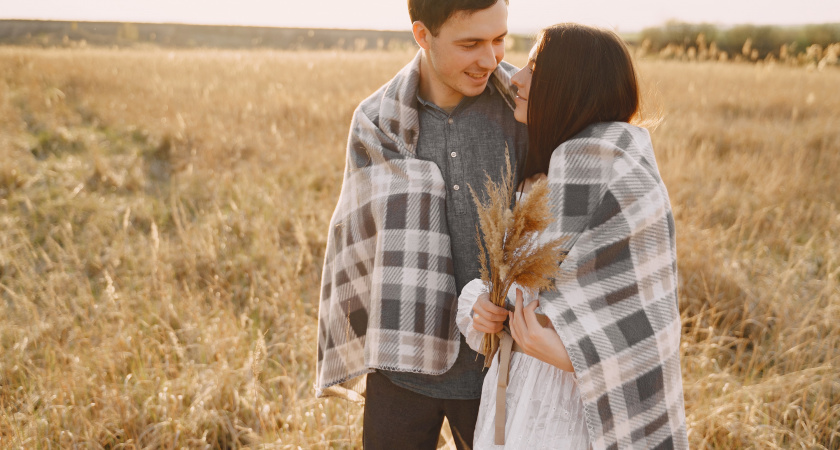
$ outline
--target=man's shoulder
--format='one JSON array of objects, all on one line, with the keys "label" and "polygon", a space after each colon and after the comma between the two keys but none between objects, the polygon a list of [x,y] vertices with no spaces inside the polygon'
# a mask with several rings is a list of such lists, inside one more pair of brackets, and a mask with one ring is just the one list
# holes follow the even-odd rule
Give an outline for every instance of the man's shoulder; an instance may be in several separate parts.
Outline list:
[{"label": "man's shoulder", "polygon": [[[358,106],[356,112],[363,114],[376,123],[378,123],[380,112],[383,109],[383,101],[387,98],[397,104],[402,103],[407,95],[414,95],[411,88],[411,84],[419,75],[419,65],[420,51],[414,59],[406,65],[389,80],[361,102]],[[386,106],[384,108],[386,110],[390,107]]]},{"label": "man's shoulder", "polygon": [[360,102],[356,109],[357,114],[361,113],[370,119],[373,123],[378,123],[380,106],[381,106],[382,99],[388,83],[384,84],[369,96]]}]

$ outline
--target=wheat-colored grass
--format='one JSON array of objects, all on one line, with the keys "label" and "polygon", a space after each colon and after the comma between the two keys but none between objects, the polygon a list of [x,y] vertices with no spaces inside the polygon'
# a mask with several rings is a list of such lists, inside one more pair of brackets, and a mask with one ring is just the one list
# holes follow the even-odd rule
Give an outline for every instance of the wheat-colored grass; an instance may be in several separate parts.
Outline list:
[{"label": "wheat-colored grass", "polygon": [[[344,162],[344,146],[352,110],[413,56],[408,53],[353,53],[261,51],[41,50],[0,47],[0,431],[0,448],[228,448],[244,446],[279,448],[349,448],[361,445],[361,408],[343,401],[313,399],[319,275],[327,225],[337,198]],[[793,67],[639,62],[651,109],[662,107],[665,120],[652,134],[660,169],[670,191],[678,232],[685,396],[693,448],[840,448],[840,207],[840,70],[808,71]],[[511,55],[512,62],[523,64],[525,55]]]}]

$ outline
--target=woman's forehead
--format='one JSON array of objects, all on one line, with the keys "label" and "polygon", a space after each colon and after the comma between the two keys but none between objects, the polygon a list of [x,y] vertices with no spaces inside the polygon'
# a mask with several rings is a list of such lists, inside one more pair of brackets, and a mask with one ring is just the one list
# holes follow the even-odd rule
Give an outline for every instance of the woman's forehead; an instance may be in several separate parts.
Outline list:
[{"label": "woman's forehead", "polygon": [[532,48],[529,53],[529,62],[534,62],[536,58],[538,52],[539,42],[536,42]]}]

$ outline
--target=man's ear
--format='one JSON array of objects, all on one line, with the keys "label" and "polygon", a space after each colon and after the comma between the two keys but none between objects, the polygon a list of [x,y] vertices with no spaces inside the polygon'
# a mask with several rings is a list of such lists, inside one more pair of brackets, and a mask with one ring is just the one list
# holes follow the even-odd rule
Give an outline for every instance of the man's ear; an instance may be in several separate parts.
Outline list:
[{"label": "man's ear", "polygon": [[431,33],[421,21],[415,21],[412,25],[412,32],[415,40],[418,45],[425,50],[428,50],[430,47],[430,43],[429,38],[431,37]]}]

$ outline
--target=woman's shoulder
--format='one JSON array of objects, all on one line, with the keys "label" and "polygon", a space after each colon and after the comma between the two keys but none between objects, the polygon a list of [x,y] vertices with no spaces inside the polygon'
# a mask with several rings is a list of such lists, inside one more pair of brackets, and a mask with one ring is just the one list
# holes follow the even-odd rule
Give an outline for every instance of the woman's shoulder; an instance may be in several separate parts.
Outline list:
[{"label": "woman's shoulder", "polygon": [[571,155],[584,158],[589,157],[601,160],[609,160],[613,158],[619,158],[628,154],[645,155],[652,154],[652,145],[649,130],[624,122],[600,122],[589,126],[570,139],[562,143],[553,151],[552,158],[563,155]]},{"label": "woman's shoulder", "polygon": [[586,178],[608,179],[615,175],[613,170],[618,166],[634,165],[641,163],[655,167],[655,160],[649,132],[645,129],[625,122],[603,122],[591,125],[570,139],[559,145],[553,152],[550,164],[549,178],[552,178],[552,173],[558,171],[565,173],[564,179],[569,179],[570,172],[586,174]]},{"label": "woman's shoulder", "polygon": [[635,147],[651,147],[651,140],[648,130],[625,122],[599,122],[589,126],[559,146],[558,149],[562,147],[571,148],[582,147],[602,147],[619,150],[629,150]]},{"label": "woman's shoulder", "polygon": [[571,139],[588,138],[609,138],[616,135],[623,134],[629,134],[635,136],[645,136],[649,138],[649,134],[647,129],[625,122],[619,122],[602,122],[591,124]]}]

